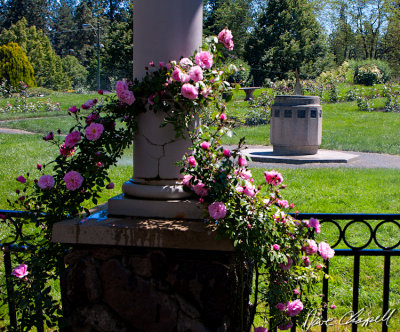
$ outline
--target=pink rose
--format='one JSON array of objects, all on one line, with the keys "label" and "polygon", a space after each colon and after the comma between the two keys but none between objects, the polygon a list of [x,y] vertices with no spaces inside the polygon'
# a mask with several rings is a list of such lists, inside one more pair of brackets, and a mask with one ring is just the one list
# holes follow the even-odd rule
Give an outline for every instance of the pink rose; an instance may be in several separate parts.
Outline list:
[{"label": "pink rose", "polygon": [[332,309],[336,309],[336,305],[333,304],[329,307]]},{"label": "pink rose", "polygon": [[226,114],[225,113],[221,113],[220,115],[220,119],[221,121],[225,121],[227,118]]},{"label": "pink rose", "polygon": [[74,152],[75,152],[75,148],[69,148],[65,146],[65,144],[64,142],[60,148],[59,153],[65,157],[69,157],[73,156]]},{"label": "pink rose", "polygon": [[175,67],[174,71],[172,73],[172,79],[179,82],[183,79],[182,78],[183,72],[182,71],[179,67]]},{"label": "pink rose", "polygon": [[226,158],[230,157],[231,152],[230,151],[229,149],[224,149],[223,153],[225,157],[228,157]]},{"label": "pink rose", "polygon": [[311,264],[310,260],[308,256],[303,256],[302,258],[303,262],[306,267],[310,265]]},{"label": "pink rose", "polygon": [[197,163],[194,157],[192,156],[191,155],[188,159],[188,163],[191,167],[195,167],[197,164]]},{"label": "pink rose", "polygon": [[65,146],[69,148],[73,148],[75,145],[79,143],[81,139],[81,135],[79,131],[73,131],[66,136],[65,141]]},{"label": "pink rose", "polygon": [[286,264],[282,264],[284,263],[279,264],[279,267],[283,270],[289,270],[289,269],[291,266],[293,262],[294,261],[290,258],[288,258],[288,263]]},{"label": "pink rose", "polygon": [[193,100],[197,98],[198,96],[198,91],[197,87],[196,87],[191,84],[187,83],[182,86],[181,91],[182,95],[186,98]]},{"label": "pink rose", "polygon": [[102,124],[96,123],[91,123],[85,130],[86,138],[91,141],[95,141],[99,139],[104,130],[104,126]]},{"label": "pink rose", "polygon": [[118,81],[116,85],[116,93],[118,98],[120,102],[127,103],[125,104],[131,105],[134,103],[135,99],[133,92],[129,90],[129,89],[128,85],[126,81]]},{"label": "pink rose", "polygon": [[186,69],[194,65],[193,64],[193,63],[189,58],[185,57],[180,60],[179,64],[181,67]]},{"label": "pink rose", "polygon": [[296,289],[293,290],[294,295],[300,295],[300,290],[296,288]]},{"label": "pink rose", "polygon": [[278,200],[278,205],[282,208],[288,208],[289,205],[287,200]]},{"label": "pink rose", "polygon": [[36,166],[39,171],[42,170],[42,165],[38,163]]},{"label": "pink rose", "polygon": [[70,107],[72,108],[68,108],[68,111],[71,113],[77,113],[79,109],[75,106]]},{"label": "pink rose", "polygon": [[21,264],[13,270],[11,274],[12,275],[16,277],[21,279],[21,278],[25,277],[28,273],[27,269],[27,265],[25,264]]},{"label": "pink rose", "polygon": [[195,82],[197,82],[203,80],[203,71],[200,66],[194,66],[189,70],[189,74],[190,78],[191,79]]},{"label": "pink rose", "polygon": [[234,46],[232,39],[233,38],[232,33],[231,31],[225,28],[218,34],[218,38],[219,42],[223,44],[224,46],[230,50],[233,50],[233,46]]},{"label": "pink rose", "polygon": [[26,183],[26,178],[25,177],[21,175],[22,176],[17,177],[16,180],[21,183]]},{"label": "pink rose", "polygon": [[283,179],[282,175],[274,170],[270,171],[271,172],[265,171],[264,173],[265,179],[268,184],[275,186],[280,185],[278,184],[282,183]]},{"label": "pink rose", "polygon": [[268,330],[266,328],[262,327],[256,327],[258,328],[254,328],[254,332],[268,332]]},{"label": "pink rose", "polygon": [[310,218],[308,225],[310,227],[314,228],[314,229],[317,234],[320,233],[321,229],[320,228],[320,224],[318,220],[314,218]]},{"label": "pink rose", "polygon": [[94,106],[96,102],[93,100],[90,100],[86,101],[83,105],[82,103],[81,108],[86,110],[89,109]]},{"label": "pink rose", "polygon": [[213,203],[209,205],[208,210],[211,217],[212,218],[216,220],[224,218],[226,215],[227,210],[225,204],[222,202],[213,202]]},{"label": "pink rose", "polygon": [[204,150],[209,150],[211,145],[209,142],[205,141],[203,141],[200,145],[200,147]]},{"label": "pink rose", "polygon": [[312,255],[318,252],[318,247],[315,241],[313,240],[308,239],[307,242],[307,246],[305,247],[305,251],[307,255]]},{"label": "pink rose", "polygon": [[289,303],[287,306],[287,315],[291,317],[293,317],[297,315],[302,311],[304,307],[302,303],[298,298],[296,301],[290,302]]},{"label": "pink rose", "polygon": [[283,311],[282,312],[286,310],[286,305],[283,303],[279,303],[275,306],[279,311]]},{"label": "pink rose", "polygon": [[46,141],[53,140],[54,138],[54,134],[55,133],[51,132],[49,133],[45,136],[42,138]]},{"label": "pink rose", "polygon": [[254,197],[256,193],[255,190],[254,186],[246,185],[244,188],[243,193],[248,196],[250,197]]},{"label": "pink rose", "polygon": [[280,250],[280,245],[276,244],[275,244],[271,247],[273,247],[273,249],[277,251]]},{"label": "pink rose", "polygon": [[182,83],[186,83],[190,81],[190,76],[188,74],[184,73],[182,73],[181,77],[181,81]]},{"label": "pink rose", "polygon": [[191,180],[193,176],[188,174],[184,175],[184,176],[182,180],[182,184],[185,186],[189,187],[191,186],[190,181]]},{"label": "pink rose", "polygon": [[246,159],[241,156],[238,158],[238,165],[241,167],[247,165],[247,163]]},{"label": "pink rose", "polygon": [[209,69],[212,67],[213,63],[213,56],[210,52],[206,51],[200,51],[202,52],[198,52],[195,56],[195,63],[204,69]]},{"label": "pink rose", "polygon": [[333,249],[332,250],[328,243],[322,242],[320,242],[319,247],[319,252],[322,258],[325,260],[329,259],[333,257],[335,253]]},{"label": "pink rose", "polygon": [[69,171],[71,172],[66,173],[64,177],[65,185],[66,183],[66,188],[69,190],[74,191],[80,188],[84,180],[84,179],[81,174],[75,171]]},{"label": "pink rose", "polygon": [[208,195],[209,188],[206,187],[204,183],[200,182],[194,186],[193,189],[195,193],[199,196],[204,197]]},{"label": "pink rose", "polygon": [[44,175],[40,177],[37,184],[41,189],[45,189],[45,190],[53,188],[55,184],[55,180],[54,180],[53,176],[49,175]]}]

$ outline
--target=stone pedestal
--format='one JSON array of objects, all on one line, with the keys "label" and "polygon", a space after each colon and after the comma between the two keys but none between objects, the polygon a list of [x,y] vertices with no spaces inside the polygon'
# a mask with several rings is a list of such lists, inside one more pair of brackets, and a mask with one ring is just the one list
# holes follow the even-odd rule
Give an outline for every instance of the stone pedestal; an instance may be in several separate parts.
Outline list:
[{"label": "stone pedestal", "polygon": [[61,222],[54,225],[53,232],[53,241],[72,245],[72,250],[64,257],[67,268],[62,280],[63,307],[67,324],[66,331],[97,331],[101,332],[144,331],[241,331],[241,324],[246,322],[248,316],[249,282],[246,278],[251,274],[246,265],[238,261],[231,242],[225,239],[216,239],[215,228],[198,221],[139,218],[107,218],[107,210],[101,210],[84,221],[76,220]]},{"label": "stone pedestal", "polygon": [[271,115],[270,138],[274,154],[281,155],[312,155],[318,153],[318,149],[321,143],[322,135],[322,109],[319,97],[315,96],[306,96],[294,95],[292,96],[276,96],[274,104],[271,108]]}]

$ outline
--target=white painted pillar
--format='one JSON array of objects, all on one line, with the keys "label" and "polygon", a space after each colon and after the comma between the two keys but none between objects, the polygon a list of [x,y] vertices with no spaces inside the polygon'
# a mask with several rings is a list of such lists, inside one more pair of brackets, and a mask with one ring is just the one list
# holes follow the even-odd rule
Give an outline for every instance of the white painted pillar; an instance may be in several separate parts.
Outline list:
[{"label": "white painted pillar", "polygon": [[[171,60],[178,60],[183,56],[192,56],[195,50],[200,48],[202,41],[202,26],[203,22],[202,11],[202,0],[134,0],[134,28],[133,69],[134,77],[140,79],[145,75],[145,67],[152,61],[157,67],[160,61],[166,63]],[[122,185],[125,196],[147,199],[169,200],[189,197],[188,193],[184,192],[180,182],[181,176],[179,167],[174,166],[175,162],[181,159],[183,155],[191,145],[191,141],[182,139],[175,140],[175,133],[171,125],[159,128],[165,114],[150,112],[138,115],[138,130],[134,138],[134,167],[133,178]]]}]

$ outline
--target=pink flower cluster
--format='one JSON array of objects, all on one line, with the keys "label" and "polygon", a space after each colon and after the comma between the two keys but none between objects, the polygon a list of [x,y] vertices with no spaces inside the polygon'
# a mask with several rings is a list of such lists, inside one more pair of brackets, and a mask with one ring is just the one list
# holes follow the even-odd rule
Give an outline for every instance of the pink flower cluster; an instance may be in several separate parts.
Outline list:
[{"label": "pink flower cluster", "polygon": [[120,102],[125,103],[129,105],[131,105],[134,103],[135,99],[133,92],[129,90],[129,87],[126,81],[118,81],[116,84],[116,93],[118,98]]},{"label": "pink flower cluster", "polygon": [[276,186],[282,183],[283,182],[283,178],[281,174],[278,172],[274,170],[270,171],[265,171],[264,173],[265,179],[267,183],[273,186]]},{"label": "pink flower cluster", "polygon": [[81,135],[79,131],[73,131],[66,136],[65,141],[65,146],[68,148],[72,148],[81,141]]},{"label": "pink flower cluster", "polygon": [[225,28],[218,34],[218,38],[219,42],[223,44],[229,51],[233,50],[234,44],[232,38],[233,38],[232,33],[231,31]]},{"label": "pink flower cluster", "polygon": [[320,242],[318,249],[319,253],[324,260],[331,259],[335,254],[334,250],[332,249],[331,248],[328,243],[322,242]]},{"label": "pink flower cluster", "polygon": [[289,317],[293,317],[299,314],[304,308],[304,306],[300,299],[298,299],[291,302],[287,302],[286,304],[282,303],[278,303],[275,307],[279,310],[286,313]]},{"label": "pink flower cluster", "polygon": [[95,141],[99,139],[104,130],[104,126],[101,124],[92,122],[85,130],[85,134],[87,139],[91,141]]},{"label": "pink flower cluster", "polygon": [[215,219],[216,220],[222,219],[226,216],[227,210],[225,204],[222,202],[213,202],[213,203],[209,205],[208,210],[211,218]]}]

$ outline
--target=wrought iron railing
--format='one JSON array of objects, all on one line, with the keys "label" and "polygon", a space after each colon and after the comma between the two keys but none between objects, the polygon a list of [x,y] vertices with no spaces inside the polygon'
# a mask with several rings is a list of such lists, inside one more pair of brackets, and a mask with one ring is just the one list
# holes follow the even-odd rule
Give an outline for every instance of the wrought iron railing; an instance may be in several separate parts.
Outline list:
[{"label": "wrought iron railing", "polygon": [[[390,267],[392,256],[400,256],[400,239],[394,244],[386,246],[379,240],[378,232],[380,228],[388,224],[396,226],[399,230],[397,234],[400,238],[400,214],[330,214],[308,213],[306,214],[298,214],[295,218],[302,219],[318,218],[322,225],[329,224],[337,229],[338,237],[335,243],[330,243],[331,247],[335,250],[335,256],[354,256],[353,289],[353,297],[352,310],[355,314],[359,309],[360,256],[384,256],[383,297],[382,316],[389,311]],[[10,327],[15,330],[17,329],[17,318],[15,304],[13,300],[13,293],[14,291],[13,282],[11,278],[12,267],[11,252],[30,250],[28,246],[19,246],[13,243],[4,243],[0,245],[3,250],[4,264],[10,323]],[[370,233],[362,245],[354,245],[346,236],[352,226],[357,223],[365,226]],[[4,214],[8,217],[17,218],[22,216],[25,212],[19,211],[0,210],[0,214]],[[323,284],[323,290],[324,302],[328,302],[329,283],[328,279],[324,279]],[[328,309],[324,308],[322,315],[322,321],[328,321]],[[382,332],[388,332],[388,327],[383,319],[382,324]],[[327,326],[323,324],[320,328],[322,332],[327,332]],[[354,322],[352,325],[352,332],[357,331],[358,327]],[[329,274],[329,263],[326,263],[325,272]],[[44,331],[43,326],[37,326],[38,331]],[[347,247],[342,249],[337,247],[345,245]],[[291,331],[297,331],[294,326]],[[379,247],[377,248],[368,248],[370,247]]]}]

